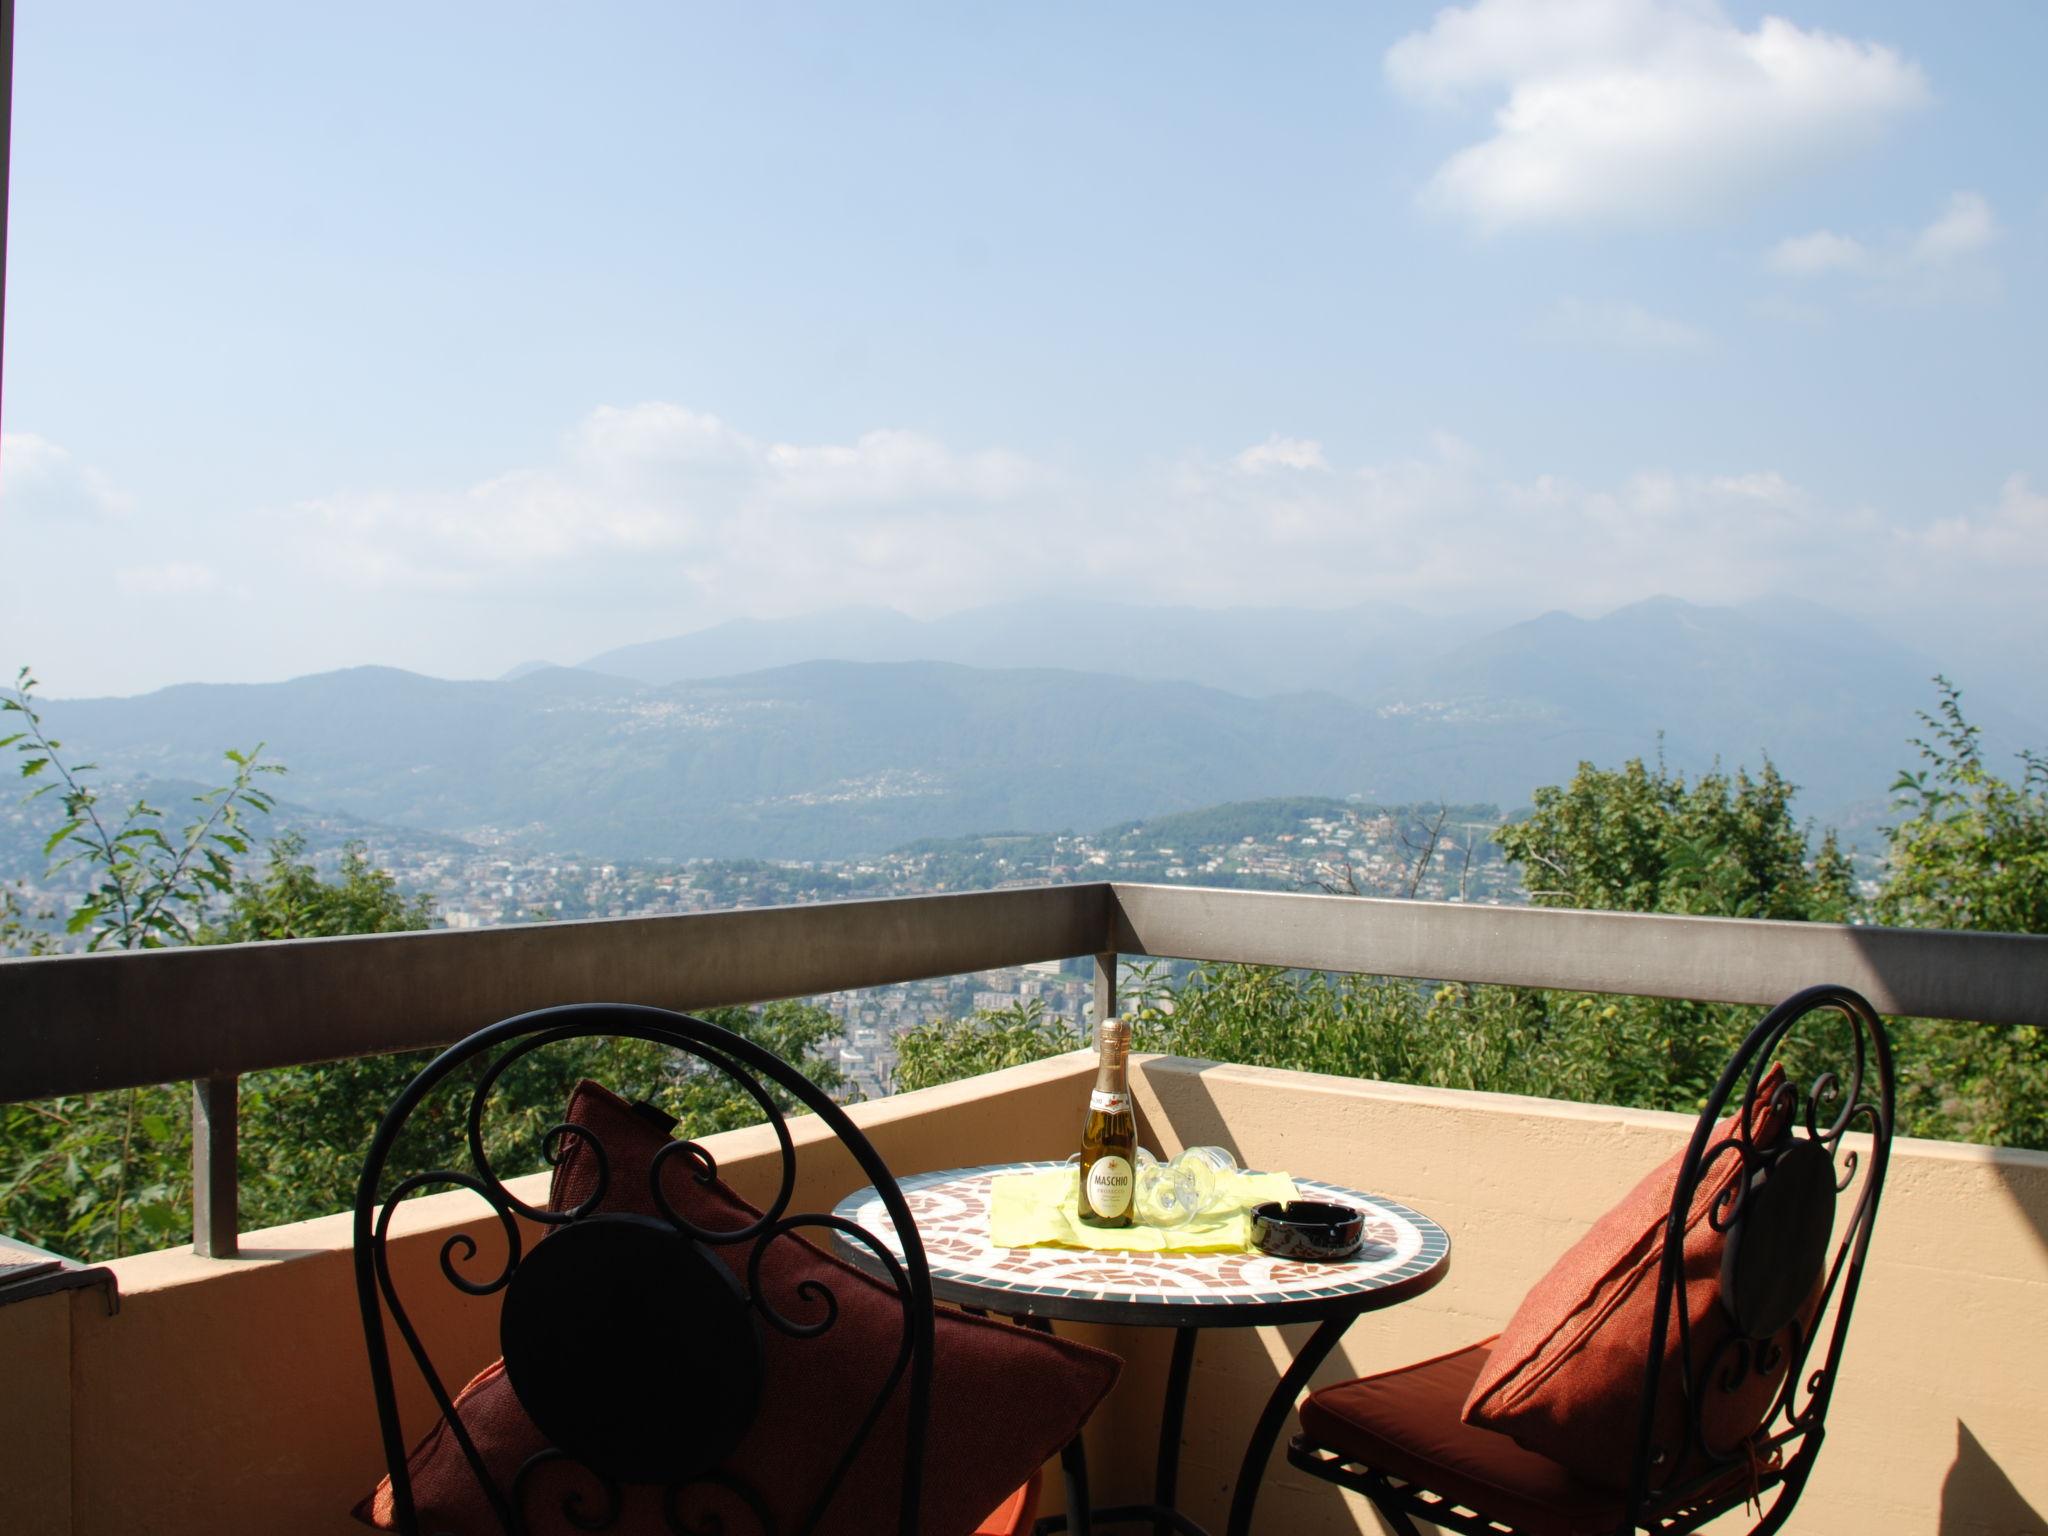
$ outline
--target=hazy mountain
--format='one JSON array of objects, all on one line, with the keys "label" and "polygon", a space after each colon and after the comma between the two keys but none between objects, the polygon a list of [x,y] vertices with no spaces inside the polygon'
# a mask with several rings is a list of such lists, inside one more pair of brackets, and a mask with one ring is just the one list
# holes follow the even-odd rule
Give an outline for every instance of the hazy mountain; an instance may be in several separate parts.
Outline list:
[{"label": "hazy mountain", "polygon": [[937,661],[984,668],[1052,667],[1163,681],[1192,682],[1254,697],[1318,689],[1365,700],[1394,679],[1482,631],[1485,626],[1384,604],[1341,609],[1141,607],[1068,600],[991,605],[924,622],[880,608],[851,608],[793,619],[731,621],[688,634],[604,652],[581,664],[588,669],[656,684],[720,677],[817,660],[870,662]]},{"label": "hazy mountain", "polygon": [[[1251,697],[1218,688],[1083,670],[821,660],[720,678],[657,685],[586,668],[541,668],[509,681],[452,682],[370,667],[267,685],[177,687],[139,698],[49,702],[49,723],[76,751],[120,772],[190,780],[218,777],[221,749],[262,743],[293,770],[283,785],[296,800],[367,820],[462,835],[489,826],[553,847],[609,857],[845,856],[935,835],[1086,828],[1237,800],[1293,795],[1523,804],[1535,786],[1564,781],[1582,758],[1608,766],[1659,750],[1679,769],[1760,764],[1766,752],[1802,789],[1802,813],[1869,825],[1897,770],[1911,761],[1916,709],[1932,707],[1931,663],[1838,616],[1799,611],[1706,609],[1660,598],[1590,621],[1553,613],[1454,645],[1391,676],[1362,702],[1324,690]],[[1091,647],[1123,666],[1137,621],[1094,611]],[[1971,700],[1994,751],[2041,737],[1982,698]],[[1299,667],[1356,668],[1366,650],[1339,639]],[[871,615],[870,637],[923,632],[899,615]],[[1320,636],[1333,632],[1331,615],[1298,616]],[[1211,635],[1205,667],[1228,649]]]},{"label": "hazy mountain", "polygon": [[560,664],[541,659],[532,659],[517,664],[501,674],[499,681],[515,681],[536,672],[548,670],[556,667]]},{"label": "hazy mountain", "polygon": [[817,662],[735,678],[657,688],[579,670],[551,669],[510,682],[450,682],[370,667],[259,686],[188,685],[136,699],[50,702],[47,717],[76,749],[119,771],[191,778],[215,772],[221,747],[268,742],[268,756],[288,763],[297,798],[398,825],[461,831],[489,825],[602,856],[837,855],[998,826],[1062,829],[1294,788],[1334,794],[1363,788],[1374,715],[1324,695],[1257,701],[1209,689],[1044,669],[981,670],[936,663],[864,664]]},{"label": "hazy mountain", "polygon": [[[1935,708],[1937,660],[1889,640],[1861,621],[1813,606],[1773,602],[1715,609],[1660,596],[1590,621],[1556,612],[1491,633],[1424,664],[1379,696],[1379,705],[1521,730],[1532,744],[1572,742],[1579,754],[1605,764],[1655,751],[1659,732],[1669,761],[1694,770],[1712,763],[1755,768],[1768,756],[1806,792],[1800,804],[1807,813],[1861,822],[1871,801],[1882,804],[1897,770],[1917,760],[1908,738],[1922,733],[1916,712]],[[1995,759],[2043,738],[2037,727],[1980,692],[1965,701]]]}]

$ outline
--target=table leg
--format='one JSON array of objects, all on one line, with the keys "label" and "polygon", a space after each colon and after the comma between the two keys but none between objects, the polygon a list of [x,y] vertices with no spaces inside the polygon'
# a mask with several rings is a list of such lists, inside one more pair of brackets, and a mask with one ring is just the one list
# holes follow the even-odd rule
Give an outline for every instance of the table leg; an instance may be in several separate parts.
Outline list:
[{"label": "table leg", "polygon": [[[1170,1510],[1176,1505],[1178,1463],[1187,1398],[1198,1330],[1192,1327],[1177,1328],[1162,1411],[1156,1462],[1154,1503]],[[1163,1519],[1155,1523],[1155,1536],[1171,1536],[1171,1526]]]},{"label": "table leg", "polygon": [[[1155,1476],[1155,1495],[1153,1503],[1111,1506],[1100,1509],[1091,1508],[1084,1445],[1079,1435],[1062,1450],[1061,1458],[1066,1490],[1067,1514],[1041,1518],[1034,1528],[1038,1536],[1049,1536],[1062,1531],[1088,1536],[1092,1526],[1151,1521],[1156,1536],[1208,1536],[1202,1527],[1175,1508],[1179,1451],[1198,1329],[1190,1327],[1177,1329],[1162,1412]],[[1047,1334],[1053,1331],[1048,1320],[1020,1316],[1018,1322]]]},{"label": "table leg", "polygon": [[1226,1536],[1250,1536],[1252,1515],[1261,1482],[1278,1433],[1303,1386],[1330,1353],[1354,1318],[1342,1315],[1325,1320],[1299,1352],[1274,1389],[1255,1428],[1240,1469],[1232,1501]]},{"label": "table leg", "polygon": [[[1036,1522],[1035,1532],[1066,1530],[1077,1536],[1090,1536],[1090,1504],[1085,1447],[1082,1436],[1078,1434],[1060,1451],[1067,1510],[1065,1517],[1049,1517]],[[1025,1315],[1014,1318],[1019,1324],[1048,1335],[1054,1332],[1049,1319]]]}]

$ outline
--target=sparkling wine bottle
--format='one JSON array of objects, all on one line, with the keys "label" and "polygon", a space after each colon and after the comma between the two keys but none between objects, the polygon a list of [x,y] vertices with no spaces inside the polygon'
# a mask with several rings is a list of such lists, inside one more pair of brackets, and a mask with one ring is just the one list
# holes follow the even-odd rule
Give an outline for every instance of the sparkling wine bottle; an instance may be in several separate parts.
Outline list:
[{"label": "sparkling wine bottle", "polygon": [[1079,1172],[1079,1214],[1083,1224],[1100,1228],[1123,1228],[1134,1224],[1136,1141],[1135,1118],[1127,1081],[1127,1061],[1131,1036],[1129,1023],[1115,1017],[1100,1022],[1097,1034],[1099,1066],[1083,1134]]}]

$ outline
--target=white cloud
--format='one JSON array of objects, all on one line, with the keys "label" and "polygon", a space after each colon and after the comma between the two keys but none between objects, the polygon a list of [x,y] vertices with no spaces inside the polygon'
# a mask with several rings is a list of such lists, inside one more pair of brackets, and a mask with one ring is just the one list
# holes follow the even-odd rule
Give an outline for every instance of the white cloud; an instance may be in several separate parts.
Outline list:
[{"label": "white cloud", "polygon": [[[0,583],[0,652],[41,663],[56,693],[218,676],[227,656],[251,678],[368,662],[488,676],[529,655],[573,662],[607,646],[725,620],[877,603],[926,617],[995,601],[1092,594],[1146,602],[1334,606],[1379,599],[1471,611],[1548,604],[1590,613],[1663,591],[1699,602],[1733,602],[1794,589],[1852,591],[1889,610],[2032,615],[2048,561],[2048,498],[2018,475],[1981,506],[1941,520],[1838,503],[1763,463],[1694,472],[1659,466],[1600,482],[1501,470],[1481,448],[1441,433],[1411,452],[1359,464],[1284,430],[1242,451],[1080,477],[1002,449],[964,450],[926,434],[875,430],[838,443],[779,443],[675,404],[597,410],[571,428],[555,461],[484,477],[468,488],[341,493],[279,512],[230,513],[204,533],[204,546],[137,558],[148,523],[139,512],[95,533],[99,547],[131,552],[114,570],[78,560],[72,523],[25,523],[9,488],[10,570],[37,577]],[[117,619],[80,637],[76,619],[118,591]]]},{"label": "white cloud", "polygon": [[1747,33],[1706,0],[1479,0],[1440,11],[1429,28],[1400,39],[1385,56],[1385,71],[1396,90],[1422,101],[1453,104],[1477,93],[1506,93],[1494,112],[1492,135],[1456,153],[1439,168],[1427,191],[1428,200],[1488,228],[1578,221],[1691,222],[1721,214],[1767,188],[1872,142],[1892,120],[1929,99],[1920,67],[1889,47],[1801,27],[1772,16]]},{"label": "white cloud", "polygon": [[2048,570],[2048,494],[2034,490],[2027,476],[2014,474],[2007,479],[1996,502],[1982,512],[1938,520],[1907,543],[1929,555],[1974,568],[2021,568],[2035,572]]},{"label": "white cloud", "polygon": [[1797,276],[1808,276],[1835,270],[1853,270],[1863,266],[1869,261],[1869,252],[1861,242],[1822,229],[1803,236],[1792,237],[1779,242],[1767,256],[1768,264],[1775,270]]},{"label": "white cloud", "polygon": [[[305,565],[370,597],[416,604],[452,597],[487,608],[519,603],[647,615],[648,634],[742,614],[772,616],[867,602],[927,616],[1002,598],[1092,589],[1158,602],[1337,604],[1380,596],[1429,605],[1499,603],[1537,589],[1562,606],[1592,609],[1663,591],[1714,603],[1818,584],[1861,584],[1905,599],[1939,572],[2004,593],[2021,565],[2010,554],[2038,532],[2044,499],[2016,480],[1991,511],[1918,529],[1867,509],[1836,506],[1766,465],[1695,474],[1652,468],[1606,484],[1495,472],[1481,451],[1445,433],[1412,455],[1364,465],[1334,465],[1321,443],[1282,432],[1222,460],[1193,459],[1085,484],[1006,450],[963,451],[923,434],[876,430],[839,444],[773,443],[679,406],[656,403],[594,412],[570,432],[560,465],[499,475],[458,493],[342,495],[297,509]],[[1692,346],[1697,332],[1643,312],[1587,305],[1574,312],[1631,345]]]},{"label": "white cloud", "polygon": [[0,526],[28,521],[93,523],[124,514],[133,504],[103,472],[81,463],[62,445],[34,433],[0,433]]},{"label": "white cloud", "polygon": [[1265,442],[1246,449],[1237,455],[1233,461],[1238,468],[1248,473],[1258,473],[1274,469],[1325,470],[1328,466],[1320,443],[1314,440],[1286,437],[1274,432]]},{"label": "white cloud", "polygon": [[1633,302],[1589,302],[1567,297],[1555,304],[1542,325],[1543,334],[1555,341],[1582,343],[1621,351],[1655,353],[1692,353],[1706,350],[1712,343],[1707,333],[1691,324],[1652,312]]},{"label": "white cloud", "polygon": [[1988,201],[1978,193],[1965,191],[1955,193],[1942,213],[1917,235],[1910,248],[1910,261],[1919,266],[1940,265],[1972,255],[1990,245],[1996,234],[1996,224]]},{"label": "white cloud", "polygon": [[999,450],[961,453],[923,434],[899,430],[868,431],[850,443],[799,444],[758,439],[707,413],[664,402],[596,409],[568,434],[564,462],[551,468],[513,471],[451,494],[353,493],[324,498],[293,509],[317,563],[367,587],[479,592],[546,574],[586,582],[630,564],[632,585],[659,578],[692,597],[744,590],[755,604],[787,592],[797,608],[868,571],[888,571],[924,600],[945,586],[948,561],[971,569],[975,545],[1000,541],[999,516],[1026,494],[1051,490],[1042,472],[1017,455]]},{"label": "white cloud", "polygon": [[1998,291],[1996,275],[1983,259],[2000,232],[1991,206],[1983,194],[1958,190],[1928,224],[1915,231],[1897,232],[1874,244],[1825,230],[1781,240],[1766,256],[1767,266],[1786,275],[1806,279],[1835,274],[1855,274],[1868,280],[1864,296],[1887,300],[1929,301],[1947,298],[1980,296]]},{"label": "white cloud", "polygon": [[158,564],[117,568],[114,573],[114,582],[118,591],[133,595],[171,595],[196,593],[212,589],[219,584],[218,574],[207,564],[195,561],[174,560]]}]

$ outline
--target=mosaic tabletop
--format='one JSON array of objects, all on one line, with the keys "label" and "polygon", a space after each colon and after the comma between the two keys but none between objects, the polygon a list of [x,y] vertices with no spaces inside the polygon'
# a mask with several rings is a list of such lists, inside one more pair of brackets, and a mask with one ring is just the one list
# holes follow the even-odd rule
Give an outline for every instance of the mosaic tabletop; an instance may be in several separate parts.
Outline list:
[{"label": "mosaic tabletop", "polygon": [[[991,1183],[999,1175],[1065,1167],[1057,1163],[1014,1163],[910,1176],[899,1182],[925,1248],[935,1291],[941,1298],[1007,1313],[1099,1321],[1232,1326],[1365,1311],[1433,1287],[1448,1267],[1449,1238],[1430,1218],[1384,1197],[1310,1179],[1293,1180],[1302,1198],[1351,1204],[1365,1212],[1364,1246],[1355,1258],[1331,1262],[1306,1262],[1253,1253],[1128,1252],[1051,1247],[995,1248],[988,1239]],[[871,1185],[842,1200],[834,1213],[874,1234],[901,1257],[895,1227]],[[842,1240],[842,1254],[872,1270],[877,1261],[856,1242]]]}]

